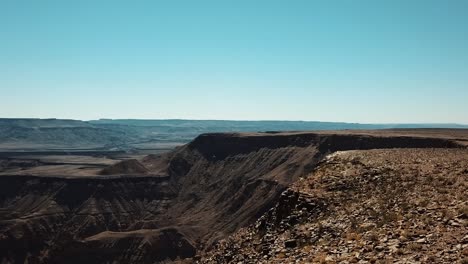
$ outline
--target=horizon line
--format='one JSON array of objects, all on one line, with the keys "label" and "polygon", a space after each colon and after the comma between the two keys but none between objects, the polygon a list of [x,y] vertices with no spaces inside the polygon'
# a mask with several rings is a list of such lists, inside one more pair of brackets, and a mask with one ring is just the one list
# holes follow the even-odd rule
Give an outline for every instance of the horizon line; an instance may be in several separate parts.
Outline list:
[{"label": "horizon line", "polygon": [[87,119],[64,118],[50,117],[0,117],[0,121],[2,119],[21,120],[19,119],[28,120],[62,120],[77,121],[88,122],[106,120],[111,120],[115,121],[122,120],[129,120],[152,121],[219,121],[242,122],[304,122],[333,123],[357,124],[362,125],[454,125],[467,126],[468,128],[468,123],[448,122],[449,123],[437,122],[400,122],[382,123],[360,122],[334,121],[307,120],[293,119],[288,120],[284,119],[201,119],[179,118],[109,118]]}]

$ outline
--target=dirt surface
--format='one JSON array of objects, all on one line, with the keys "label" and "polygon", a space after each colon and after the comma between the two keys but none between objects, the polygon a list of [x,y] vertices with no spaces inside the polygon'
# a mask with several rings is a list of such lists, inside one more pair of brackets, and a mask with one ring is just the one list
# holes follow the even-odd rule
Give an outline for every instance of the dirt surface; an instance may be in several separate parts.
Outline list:
[{"label": "dirt surface", "polygon": [[109,166],[120,162],[124,159],[136,158],[138,156],[118,158],[114,158],[102,156],[67,155],[30,155],[14,156],[0,158],[0,175],[10,176],[15,175],[24,175],[43,176],[47,177],[52,176],[60,177],[81,176],[79,177],[97,175],[103,169]]},{"label": "dirt surface", "polygon": [[[308,218],[313,222],[316,217],[326,217],[326,212],[340,206],[329,207],[333,202],[345,204],[355,197],[357,206],[368,198],[357,194],[363,193],[379,197],[379,184],[369,185],[360,179],[361,172],[351,173],[354,170],[378,170],[387,163],[395,166],[406,161],[405,156],[420,157],[425,165],[442,157],[440,170],[449,172],[453,165],[450,161],[466,162],[465,148],[468,137],[468,130],[391,130],[385,131],[338,131],[240,134],[234,133],[203,134],[191,142],[168,153],[114,163],[106,166],[107,160],[100,160],[90,168],[82,164],[30,164],[13,172],[9,163],[0,177],[0,249],[1,263],[113,263],[150,263],[175,260],[181,258],[188,262],[199,260],[195,255],[205,252],[204,261],[219,261],[218,256],[237,255],[231,248],[222,249],[217,242],[256,222],[260,218],[269,226],[268,218],[285,198],[283,193],[308,193],[312,198],[324,191],[326,206],[313,202],[327,211],[315,210]],[[314,179],[313,174],[324,164],[323,159],[331,156],[339,164],[347,160],[338,158],[351,150],[367,150],[354,155],[365,167],[350,168],[350,177],[336,181],[337,188],[325,189],[319,185],[309,190],[300,184]],[[254,241],[232,247],[252,247],[256,252],[250,252],[255,262],[264,258],[263,254],[256,255],[258,244]],[[395,167],[393,177],[402,177],[408,173]],[[292,217],[296,212],[284,210],[282,217]],[[357,215],[355,219],[366,221],[365,215]],[[409,171],[413,173],[423,169],[422,165]],[[343,223],[335,222],[344,228],[348,224],[343,217]],[[338,175],[341,165],[337,165],[336,171],[330,176]],[[380,163],[373,159],[379,155],[384,158]],[[425,158],[424,153],[435,153],[433,157]],[[348,191],[348,185],[356,180],[355,186]],[[274,260],[276,255],[267,255],[267,260]],[[452,259],[461,255],[448,252]],[[209,251],[218,244],[218,251]],[[408,169],[414,163],[409,159]],[[310,252],[321,250],[318,246]],[[324,181],[330,175],[324,173]]]}]

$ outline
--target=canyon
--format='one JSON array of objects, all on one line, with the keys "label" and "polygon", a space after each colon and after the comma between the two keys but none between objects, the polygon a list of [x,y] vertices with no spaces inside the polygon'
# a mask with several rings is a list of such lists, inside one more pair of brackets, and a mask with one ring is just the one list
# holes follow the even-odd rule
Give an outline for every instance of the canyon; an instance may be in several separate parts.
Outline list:
[{"label": "canyon", "polygon": [[[418,153],[424,156],[424,150],[460,157],[457,169],[464,187],[467,171],[463,170],[468,142],[468,131],[464,129],[395,129],[391,130],[354,130],[291,132],[209,133],[198,136],[187,144],[179,146],[168,152],[111,160],[100,161],[99,166],[87,162],[71,165],[46,164],[20,158],[2,160],[0,175],[0,262],[5,263],[107,263],[212,262],[249,261],[235,254],[259,255],[258,259],[250,259],[251,263],[276,257],[254,240],[281,234],[305,221],[313,222],[332,199],[309,199],[314,206],[304,205],[304,216],[294,212],[299,191],[310,185],[300,185],[313,180],[314,176],[333,155],[352,151],[393,151],[387,163],[403,163],[400,154],[417,161]],[[332,193],[346,190],[352,181],[343,181],[327,191]],[[438,164],[444,155],[437,154],[423,164]],[[335,176],[348,167],[322,173],[323,178]],[[234,251],[240,244],[258,253]],[[357,155],[356,159],[373,161],[372,152],[366,156]],[[279,223],[292,215],[296,219],[286,226]],[[312,196],[324,191],[318,188],[306,190]],[[334,162],[346,164],[353,158],[341,159],[335,158]],[[333,201],[345,204],[347,199]],[[289,204],[290,209],[284,209],[284,204]],[[295,200],[292,206],[287,198]],[[365,168],[371,171],[372,164]],[[314,245],[299,242],[310,247]]]}]

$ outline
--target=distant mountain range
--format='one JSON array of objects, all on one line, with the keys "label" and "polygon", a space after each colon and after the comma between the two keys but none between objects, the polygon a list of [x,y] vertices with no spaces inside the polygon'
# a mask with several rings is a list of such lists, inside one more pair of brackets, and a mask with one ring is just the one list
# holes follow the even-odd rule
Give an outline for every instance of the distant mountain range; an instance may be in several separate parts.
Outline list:
[{"label": "distant mountain range", "polygon": [[240,121],[218,120],[187,120],[179,119],[157,120],[123,119],[105,119],[86,121],[63,119],[32,119],[0,118],[0,151],[57,150],[61,149],[76,150],[123,150],[154,149],[166,149],[188,142],[200,134],[216,132],[256,132],[324,130],[366,129],[439,128],[468,128],[468,125],[454,124],[369,124],[334,122],[302,121]]}]

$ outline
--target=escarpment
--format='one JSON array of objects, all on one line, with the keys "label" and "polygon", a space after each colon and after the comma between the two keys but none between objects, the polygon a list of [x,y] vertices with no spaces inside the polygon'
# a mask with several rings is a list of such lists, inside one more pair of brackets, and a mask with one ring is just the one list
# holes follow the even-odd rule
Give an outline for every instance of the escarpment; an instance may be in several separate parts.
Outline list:
[{"label": "escarpment", "polygon": [[430,137],[425,135],[407,136],[402,132],[385,135],[367,133],[347,132],[293,132],[287,133],[215,134],[202,134],[191,142],[168,153],[156,156],[152,155],[137,161],[124,161],[106,168],[96,175],[76,177],[72,175],[48,177],[14,175],[1,177],[0,208],[0,247],[7,249],[0,253],[0,261],[8,263],[28,262],[41,263],[54,262],[58,263],[83,262],[97,263],[108,262],[148,263],[179,258],[194,257],[197,251],[209,249],[215,242],[228,236],[240,228],[253,223],[277,202],[281,193],[300,178],[308,176],[325,156],[336,151],[359,149],[404,148],[454,148],[465,147],[452,138]]}]

